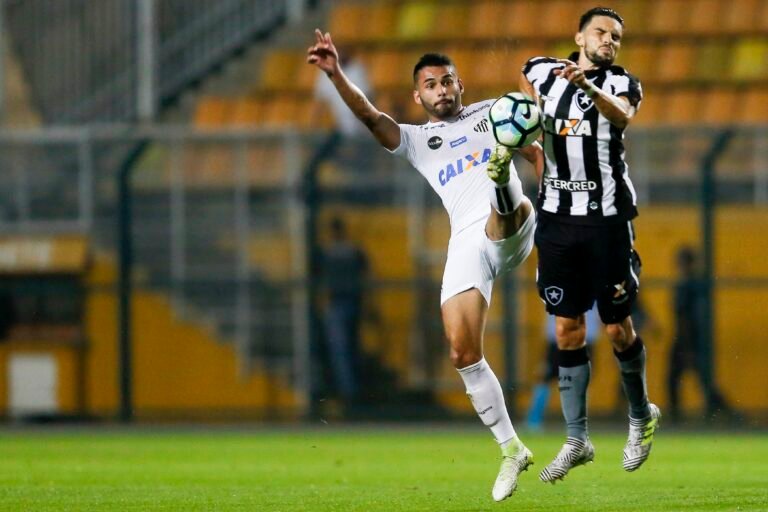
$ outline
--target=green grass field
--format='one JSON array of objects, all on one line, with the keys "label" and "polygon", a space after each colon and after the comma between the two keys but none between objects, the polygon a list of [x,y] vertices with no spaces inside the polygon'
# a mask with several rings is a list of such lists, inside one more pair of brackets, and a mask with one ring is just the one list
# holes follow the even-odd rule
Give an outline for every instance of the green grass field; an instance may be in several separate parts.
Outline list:
[{"label": "green grass field", "polygon": [[489,494],[498,466],[496,445],[483,430],[436,430],[426,426],[401,429],[302,430],[237,432],[217,430],[61,430],[7,431],[0,433],[0,510],[5,511],[294,511],[404,511],[555,510],[559,511],[678,510],[768,510],[768,436],[722,433],[693,435],[660,431],[649,463],[634,474],[624,473],[620,463],[624,437],[617,433],[593,433],[597,453],[595,464],[575,469],[564,481],[553,486],[539,482],[537,473],[559,449],[560,435],[522,435],[535,456],[534,470],[523,474],[518,492],[500,505],[493,502]]}]

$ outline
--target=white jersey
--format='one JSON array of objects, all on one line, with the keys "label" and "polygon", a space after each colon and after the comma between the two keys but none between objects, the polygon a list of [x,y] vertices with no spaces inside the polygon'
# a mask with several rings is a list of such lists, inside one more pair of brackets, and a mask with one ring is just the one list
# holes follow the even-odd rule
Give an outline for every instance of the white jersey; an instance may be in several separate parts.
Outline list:
[{"label": "white jersey", "polygon": [[452,236],[474,223],[490,215],[489,188],[492,184],[485,171],[495,144],[487,116],[488,110],[495,100],[485,100],[465,107],[456,118],[447,121],[431,122],[421,125],[400,124],[401,136],[400,146],[391,152],[406,158],[426,179],[440,197],[449,215]]}]

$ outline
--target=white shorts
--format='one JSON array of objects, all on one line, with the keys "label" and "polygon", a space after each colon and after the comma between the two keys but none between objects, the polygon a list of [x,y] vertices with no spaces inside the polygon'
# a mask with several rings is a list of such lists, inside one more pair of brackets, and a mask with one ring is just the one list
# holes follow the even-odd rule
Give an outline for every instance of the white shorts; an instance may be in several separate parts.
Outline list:
[{"label": "white shorts", "polygon": [[490,305],[494,278],[523,263],[533,249],[536,218],[534,209],[517,232],[512,236],[500,241],[491,241],[485,233],[487,218],[481,219],[450,238],[447,259],[443,277],[441,292],[441,305],[454,296],[469,289],[476,288],[480,291],[486,301]]}]

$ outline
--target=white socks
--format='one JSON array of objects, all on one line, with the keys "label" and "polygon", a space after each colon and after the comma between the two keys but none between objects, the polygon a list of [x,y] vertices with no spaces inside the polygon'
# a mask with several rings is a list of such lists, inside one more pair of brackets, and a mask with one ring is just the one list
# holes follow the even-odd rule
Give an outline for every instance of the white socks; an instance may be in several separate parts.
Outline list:
[{"label": "white socks", "polygon": [[521,182],[517,174],[514,170],[510,170],[510,174],[509,181],[503,185],[495,184],[490,191],[490,199],[492,206],[502,215],[512,214],[520,205],[524,196]]},{"label": "white socks", "polygon": [[497,378],[484,358],[472,365],[458,370],[464,382],[469,397],[482,422],[490,428],[497,442],[503,447],[512,439],[517,437],[505,405],[503,391]]}]

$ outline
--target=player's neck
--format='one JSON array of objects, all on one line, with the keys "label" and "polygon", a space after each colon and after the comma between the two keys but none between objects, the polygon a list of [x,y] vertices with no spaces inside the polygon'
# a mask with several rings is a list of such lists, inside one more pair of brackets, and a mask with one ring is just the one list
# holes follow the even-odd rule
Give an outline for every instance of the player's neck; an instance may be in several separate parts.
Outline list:
[{"label": "player's neck", "polygon": [[600,67],[588,58],[582,50],[579,55],[578,65],[581,70],[585,71],[597,69]]},{"label": "player's neck", "polygon": [[462,113],[465,108],[466,107],[460,104],[456,112],[448,116],[441,118],[432,115],[428,113],[428,118],[430,123],[434,123],[449,122],[454,120]]}]

